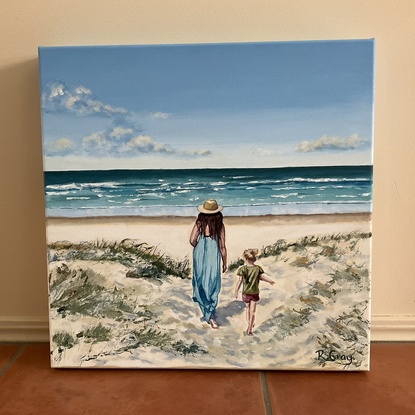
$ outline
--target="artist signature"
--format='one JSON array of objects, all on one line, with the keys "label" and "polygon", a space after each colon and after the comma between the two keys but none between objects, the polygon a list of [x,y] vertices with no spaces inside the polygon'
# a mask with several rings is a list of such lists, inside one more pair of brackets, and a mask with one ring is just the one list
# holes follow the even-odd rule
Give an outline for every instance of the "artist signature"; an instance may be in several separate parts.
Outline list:
[{"label": "artist signature", "polygon": [[353,355],[340,353],[334,350],[318,350],[316,351],[317,355],[317,359],[318,359],[323,362],[339,362],[342,364],[346,366],[350,365],[352,363],[354,358]]}]

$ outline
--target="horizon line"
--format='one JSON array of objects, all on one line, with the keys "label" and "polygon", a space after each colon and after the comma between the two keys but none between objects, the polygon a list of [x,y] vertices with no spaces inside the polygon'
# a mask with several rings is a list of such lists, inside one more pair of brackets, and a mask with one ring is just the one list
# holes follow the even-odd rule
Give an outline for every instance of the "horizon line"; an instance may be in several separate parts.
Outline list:
[{"label": "horizon line", "polygon": [[287,166],[265,167],[205,167],[183,168],[120,168],[98,169],[85,169],[63,170],[44,170],[44,173],[76,172],[99,171],[166,171],[177,171],[210,170],[208,171],[215,170],[272,170],[276,169],[299,168],[325,168],[348,167],[373,167],[373,163],[371,164],[355,164],[333,165],[313,165],[305,166],[301,165],[295,166]]}]

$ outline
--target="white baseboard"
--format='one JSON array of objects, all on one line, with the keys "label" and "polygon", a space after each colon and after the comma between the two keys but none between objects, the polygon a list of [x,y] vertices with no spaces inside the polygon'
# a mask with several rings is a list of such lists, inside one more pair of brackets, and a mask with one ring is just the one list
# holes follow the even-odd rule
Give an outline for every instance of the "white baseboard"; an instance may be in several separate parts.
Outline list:
[{"label": "white baseboard", "polygon": [[49,323],[47,319],[26,317],[28,318],[20,317],[0,317],[0,342],[49,342]]},{"label": "white baseboard", "polygon": [[371,341],[415,341],[415,315],[408,315],[373,315],[371,323]]},{"label": "white baseboard", "polygon": [[[40,318],[36,319],[30,317],[26,318],[20,317],[14,317],[4,318],[0,317],[0,342],[49,342],[49,324],[48,320]],[[373,315],[371,323],[371,341],[415,341],[415,315]]]}]

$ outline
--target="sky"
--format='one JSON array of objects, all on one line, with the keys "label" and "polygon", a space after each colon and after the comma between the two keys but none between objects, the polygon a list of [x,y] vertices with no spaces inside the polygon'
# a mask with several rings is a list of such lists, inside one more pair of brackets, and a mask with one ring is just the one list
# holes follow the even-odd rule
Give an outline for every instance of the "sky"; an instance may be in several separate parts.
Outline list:
[{"label": "sky", "polygon": [[372,165],[374,40],[369,40],[347,41],[285,42],[183,45],[71,47],[47,47],[39,49],[42,114],[43,146],[45,170],[131,169],[316,166],[325,165]]}]

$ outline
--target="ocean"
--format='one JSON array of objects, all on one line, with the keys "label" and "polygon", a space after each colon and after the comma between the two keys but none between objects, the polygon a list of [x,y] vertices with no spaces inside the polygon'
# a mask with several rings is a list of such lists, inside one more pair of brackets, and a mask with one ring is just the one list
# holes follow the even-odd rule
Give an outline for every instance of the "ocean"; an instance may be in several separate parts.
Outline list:
[{"label": "ocean", "polygon": [[45,196],[47,217],[68,217],[143,216],[197,216],[197,206],[202,204],[205,199],[215,199],[224,207],[223,214],[230,216],[285,215],[306,214],[353,213],[372,212],[372,166],[337,166],[335,167],[303,167],[247,169],[243,168],[231,169],[155,170],[121,170],[45,172]]}]

